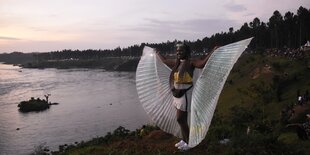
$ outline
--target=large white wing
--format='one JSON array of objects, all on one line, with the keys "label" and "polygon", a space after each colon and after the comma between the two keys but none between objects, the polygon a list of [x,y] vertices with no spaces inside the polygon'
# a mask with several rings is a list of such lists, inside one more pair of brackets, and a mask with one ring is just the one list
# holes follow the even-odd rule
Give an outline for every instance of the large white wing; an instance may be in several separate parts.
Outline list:
[{"label": "large white wing", "polygon": [[143,54],[139,62],[136,73],[136,86],[138,94],[140,101],[146,112],[155,124],[159,127],[164,131],[172,134],[178,137],[181,137],[180,127],[177,123],[176,116],[176,110],[172,103],[173,99],[169,86],[169,78],[171,69],[162,62],[157,56],[153,48],[148,47],[144,47]]},{"label": "large white wing", "polygon": [[192,95],[191,109],[190,120],[190,129],[189,146],[194,147],[200,143],[205,137],[211,122],[217,103],[220,94],[222,90],[226,80],[233,66],[242,53],[250,42],[252,38],[250,38],[241,41],[224,46],[219,48],[211,55],[195,85]]}]

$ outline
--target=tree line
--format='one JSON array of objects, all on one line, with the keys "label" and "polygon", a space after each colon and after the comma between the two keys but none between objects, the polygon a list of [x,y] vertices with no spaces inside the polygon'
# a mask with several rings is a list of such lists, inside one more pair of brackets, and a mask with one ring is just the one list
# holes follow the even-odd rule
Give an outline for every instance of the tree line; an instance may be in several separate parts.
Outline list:
[{"label": "tree line", "polygon": [[[228,32],[216,33],[210,37],[206,37],[201,40],[191,41],[184,40],[191,48],[194,53],[206,52],[215,46],[220,46],[251,37],[255,37],[249,46],[254,49],[279,48],[293,48],[295,49],[306,43],[306,41],[310,39],[310,10],[301,6],[297,11],[297,15],[291,12],[286,12],[283,16],[277,9],[272,15],[267,23],[263,22],[258,18],[254,18],[252,22],[243,24],[240,29],[234,31],[233,27],[229,28]],[[108,57],[139,57],[142,53],[143,46],[149,46],[157,49],[164,54],[174,53],[174,48],[176,40],[159,43],[143,43],[140,45],[135,45],[125,48],[118,47],[114,49],[106,50],[97,49],[79,50],[75,50],[67,49],[59,51],[54,51],[46,53],[38,53],[34,55],[36,60],[46,60],[75,59],[100,59]]]}]

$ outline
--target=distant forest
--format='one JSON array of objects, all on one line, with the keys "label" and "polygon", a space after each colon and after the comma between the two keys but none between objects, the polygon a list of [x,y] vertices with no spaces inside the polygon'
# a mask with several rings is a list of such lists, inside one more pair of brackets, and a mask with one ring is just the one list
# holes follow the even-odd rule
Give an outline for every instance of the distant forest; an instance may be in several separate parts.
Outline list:
[{"label": "distant forest", "polygon": [[[215,46],[220,46],[251,37],[255,37],[249,46],[253,49],[287,48],[298,48],[310,39],[310,10],[301,6],[297,11],[297,15],[291,12],[287,12],[283,15],[277,9],[272,15],[267,23],[263,22],[258,18],[254,18],[252,22],[243,24],[240,29],[235,31],[232,27],[226,32],[216,33],[210,37],[206,37],[201,40],[191,41],[184,40],[191,48],[194,53],[206,52]],[[159,43],[143,43],[140,45],[135,45],[125,48],[118,47],[110,50],[95,49],[81,50],[75,50],[67,49],[59,51],[53,51],[45,53],[33,53],[35,60],[40,61],[48,60],[83,59],[99,59],[109,57],[138,57],[142,54],[142,49],[145,45],[156,48],[164,54],[173,53],[176,40]],[[18,55],[18,51],[10,54]]]}]

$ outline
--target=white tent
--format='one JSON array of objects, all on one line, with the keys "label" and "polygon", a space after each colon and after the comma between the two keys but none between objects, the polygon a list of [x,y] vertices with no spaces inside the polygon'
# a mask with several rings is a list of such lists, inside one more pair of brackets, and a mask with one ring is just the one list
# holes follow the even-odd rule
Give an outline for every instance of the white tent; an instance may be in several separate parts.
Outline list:
[{"label": "white tent", "polygon": [[307,41],[306,44],[305,44],[300,48],[304,51],[306,51],[310,50],[310,41]]}]

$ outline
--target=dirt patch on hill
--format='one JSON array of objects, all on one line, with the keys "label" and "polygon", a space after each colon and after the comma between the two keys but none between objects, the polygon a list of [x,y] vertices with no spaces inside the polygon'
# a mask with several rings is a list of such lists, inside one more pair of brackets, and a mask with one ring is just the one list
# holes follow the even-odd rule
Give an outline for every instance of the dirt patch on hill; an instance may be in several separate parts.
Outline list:
[{"label": "dirt patch on hill", "polygon": [[290,123],[299,123],[304,122],[306,118],[306,114],[309,114],[310,112],[310,105],[308,101],[308,104],[300,105],[298,105],[294,106],[292,110],[294,111],[292,115],[291,113],[291,116],[288,121]]},{"label": "dirt patch on hill", "polygon": [[257,67],[252,71],[250,75],[251,77],[251,79],[256,79],[260,77],[262,75],[271,75],[272,71],[271,72],[271,67],[267,64],[261,67]]}]

